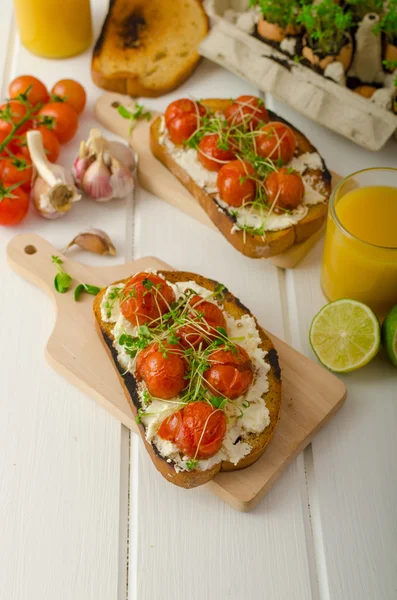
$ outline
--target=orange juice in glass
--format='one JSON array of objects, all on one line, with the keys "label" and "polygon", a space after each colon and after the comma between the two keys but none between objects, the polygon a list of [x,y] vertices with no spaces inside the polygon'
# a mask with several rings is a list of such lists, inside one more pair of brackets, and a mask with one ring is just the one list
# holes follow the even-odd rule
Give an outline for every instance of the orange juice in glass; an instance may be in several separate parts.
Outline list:
[{"label": "orange juice in glass", "polygon": [[397,169],[387,168],[375,168],[357,172],[344,179],[331,194],[322,266],[321,283],[325,295],[331,300],[350,298],[363,302],[371,307],[380,319],[397,303]]},{"label": "orange juice in glass", "polygon": [[92,30],[90,6],[90,0],[14,0],[15,13],[21,40],[24,46],[33,53],[46,58],[64,58],[76,55],[84,51],[90,46],[92,39]]}]

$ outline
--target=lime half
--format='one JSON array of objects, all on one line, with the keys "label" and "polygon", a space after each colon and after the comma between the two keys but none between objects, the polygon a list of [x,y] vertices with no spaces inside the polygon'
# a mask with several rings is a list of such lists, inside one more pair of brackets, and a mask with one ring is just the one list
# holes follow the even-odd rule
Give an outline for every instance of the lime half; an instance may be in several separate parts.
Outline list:
[{"label": "lime half", "polygon": [[384,347],[389,358],[393,365],[397,367],[397,305],[392,308],[383,323],[382,328],[382,343]]},{"label": "lime half", "polygon": [[335,372],[349,372],[360,368],[367,364],[378,352],[380,344],[380,325],[378,319],[369,307],[357,301],[349,299],[342,299],[330,303],[323,307],[313,320],[310,328],[309,339],[315,353],[323,365]]}]

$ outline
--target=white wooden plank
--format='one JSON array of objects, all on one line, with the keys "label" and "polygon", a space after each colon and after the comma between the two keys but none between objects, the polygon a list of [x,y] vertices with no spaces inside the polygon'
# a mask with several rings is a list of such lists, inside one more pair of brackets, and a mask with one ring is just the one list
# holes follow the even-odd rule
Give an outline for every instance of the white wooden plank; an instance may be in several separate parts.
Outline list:
[{"label": "white wooden plank", "polygon": [[[134,505],[131,520],[130,598],[198,599],[205,598],[255,599],[259,597],[304,599],[317,598],[316,576],[312,569],[310,546],[305,541],[310,532],[303,463],[300,459],[292,465],[261,504],[250,514],[237,513],[203,488],[190,491],[178,489],[166,482],[153,468],[140,443],[132,445],[131,501]],[[135,256],[157,255],[176,268],[200,273],[223,282],[256,314],[262,324],[281,337],[284,333],[282,302],[280,294],[280,272],[268,262],[252,260],[241,255],[219,234],[197,223],[184,214],[143,191],[136,209]],[[191,80],[173,94],[146,104],[163,110],[172,99],[190,94],[199,97],[231,97],[246,93],[257,93],[252,88],[204,60]]]},{"label": "white wooden plank", "polygon": [[[126,571],[128,500],[128,471],[129,451],[128,434],[122,432],[120,424],[92,401],[73,388],[49,368],[44,357],[44,348],[54,322],[53,307],[43,294],[18,278],[5,264],[5,245],[13,234],[34,230],[62,249],[78,231],[88,226],[96,226],[106,230],[117,246],[119,258],[111,259],[80,253],[77,258],[92,264],[122,261],[128,248],[125,238],[125,214],[130,209],[124,202],[100,206],[89,200],[75,206],[73,211],[59,221],[46,221],[31,212],[20,227],[1,229],[0,274],[1,278],[0,309],[4,318],[0,334],[0,346],[4,351],[1,370],[2,390],[0,397],[0,533],[2,541],[0,552],[0,580],[2,584],[2,597],[29,600],[57,598],[78,600],[126,598]],[[63,61],[49,61],[33,56],[21,47],[10,24],[12,2],[2,2],[2,18],[0,22],[0,56],[4,63],[2,89],[5,96],[9,80],[18,74],[32,73],[51,86],[60,77],[74,77],[86,86],[89,100],[76,138],[62,149],[60,160],[64,165],[72,165],[80,141],[95,124],[91,107],[101,92],[92,83],[89,76],[90,53]],[[93,10],[96,33],[107,8],[107,0],[96,0]]]},{"label": "white wooden plank", "polygon": [[[395,515],[395,505],[397,497],[397,478],[394,458],[397,454],[396,423],[396,371],[381,354],[366,368],[343,378],[348,388],[348,399],[342,410],[316,438],[305,456],[308,477],[309,497],[313,518],[314,541],[321,599],[378,600],[390,600],[397,596],[397,564],[395,558],[395,550],[397,543],[397,523]],[[326,301],[321,291],[319,283],[322,248],[322,242],[297,268],[287,273],[287,282],[293,345],[313,358],[308,339],[308,333],[311,319]],[[392,141],[379,153],[370,153],[309,122],[302,117],[293,118],[291,111],[274,103],[281,114],[295,123],[308,133],[323,155],[329,167],[344,174],[367,167],[395,165],[396,143]]]}]

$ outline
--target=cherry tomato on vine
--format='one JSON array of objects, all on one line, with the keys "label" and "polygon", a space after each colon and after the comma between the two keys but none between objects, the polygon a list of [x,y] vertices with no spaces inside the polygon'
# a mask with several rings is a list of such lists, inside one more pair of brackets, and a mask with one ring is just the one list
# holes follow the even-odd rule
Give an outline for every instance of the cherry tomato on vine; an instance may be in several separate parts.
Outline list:
[{"label": "cherry tomato on vine", "polygon": [[222,166],[231,161],[236,157],[230,142],[222,143],[219,134],[208,134],[201,139],[198,146],[198,158],[205,168],[211,171],[219,171]]},{"label": "cherry tomato on vine", "polygon": [[60,102],[52,102],[41,108],[38,113],[39,123],[48,127],[56,136],[61,144],[70,141],[74,136],[78,127],[78,118],[76,113],[72,107],[67,104]]},{"label": "cherry tomato on vine", "polygon": [[249,176],[254,176],[255,172],[252,166],[247,162],[239,160],[234,160],[222,166],[218,173],[217,182],[218,189],[221,200],[232,206],[238,207],[253,201],[255,199],[256,187],[256,182]]},{"label": "cherry tomato on vine", "polygon": [[53,95],[61,99],[66,104],[72,107],[79,116],[83,112],[86,102],[86,93],[84,87],[77,81],[70,79],[64,79],[57,82],[53,87],[51,91]]},{"label": "cherry tomato on vine", "polygon": [[15,225],[22,221],[22,220],[27,214],[29,206],[29,198],[26,192],[21,187],[11,188],[14,186],[10,186],[5,182],[0,182],[0,225]]},{"label": "cherry tomato on vine", "polygon": [[292,210],[298,206],[303,200],[305,189],[301,175],[292,169],[284,167],[277,171],[274,171],[267,176],[264,183],[265,190],[268,197],[268,203],[272,204],[276,200],[276,209],[279,208],[288,210]]},{"label": "cherry tomato on vine", "polygon": [[[21,102],[14,100],[10,100],[9,102],[5,103],[0,106],[0,132],[4,132],[8,135],[11,131],[14,125],[19,123],[26,115],[27,111],[26,107],[25,107]],[[26,131],[31,127],[31,123],[27,120],[18,130],[18,135]]]},{"label": "cherry tomato on vine", "polygon": [[276,121],[274,122],[270,122],[261,129],[262,134],[257,136],[255,140],[258,155],[275,161],[279,160],[287,164],[293,157],[296,147],[297,141],[294,132],[287,126],[280,122]]},{"label": "cherry tomato on vine", "polygon": [[49,96],[46,86],[37,78],[29,75],[24,75],[16,78],[9,84],[9,94],[10,98],[16,98],[20,96],[26,97],[27,101],[34,107],[38,104],[42,105],[48,102]]},{"label": "cherry tomato on vine", "polygon": [[166,399],[170,399],[176,396],[186,387],[187,383],[185,376],[187,368],[187,363],[183,356],[183,352],[180,346],[176,345],[172,345],[165,343],[160,349],[158,343],[152,343],[138,354],[136,364],[136,376],[138,380],[144,380],[151,395],[158,398]]},{"label": "cherry tomato on vine", "polygon": [[242,395],[247,391],[253,380],[253,369],[251,361],[246,351],[241,346],[236,345],[232,352],[223,346],[211,353],[208,359],[210,366],[204,373],[204,379],[206,380],[207,386],[214,395],[218,393],[230,399],[235,399]]},{"label": "cherry tomato on vine", "polygon": [[209,458],[215,455],[221,448],[226,431],[226,417],[224,411],[214,409],[209,403],[201,401],[196,401],[188,404],[163,421],[159,429],[158,434],[162,439],[169,440],[176,444],[180,451],[187,456],[200,460]]},{"label": "cherry tomato on vine", "polygon": [[27,158],[24,155],[20,154],[13,157],[10,156],[0,161],[0,178],[8,185],[12,185],[18,183],[20,184],[21,188],[27,192],[30,190],[33,171],[31,160]]}]

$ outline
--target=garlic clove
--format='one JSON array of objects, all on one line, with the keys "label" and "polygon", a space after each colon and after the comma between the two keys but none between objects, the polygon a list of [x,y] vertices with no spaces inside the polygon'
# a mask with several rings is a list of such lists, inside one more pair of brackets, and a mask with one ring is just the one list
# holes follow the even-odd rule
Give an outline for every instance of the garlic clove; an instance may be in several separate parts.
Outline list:
[{"label": "garlic clove", "polygon": [[89,156],[85,141],[81,141],[80,147],[79,154],[75,160],[73,166],[73,174],[77,185],[81,185],[80,184],[88,168],[96,158],[93,156]]},{"label": "garlic clove", "polygon": [[116,256],[116,250],[109,236],[104,231],[94,228],[79,233],[67,246],[66,251],[73,245],[77,245],[82,249],[91,252],[103,255],[107,255]]},{"label": "garlic clove", "polygon": [[111,200],[113,196],[113,191],[110,180],[111,176],[111,173],[109,169],[105,164],[102,153],[101,153],[88,168],[83,178],[82,187],[85,193],[93,199],[99,202],[105,202]]},{"label": "garlic clove", "polygon": [[62,216],[71,209],[72,203],[80,200],[81,196],[77,191],[73,183],[73,177],[71,172],[65,169],[60,165],[50,163],[46,156],[40,131],[28,131],[27,136],[28,147],[35,172],[35,178],[31,190],[31,199],[38,212],[45,218],[51,219],[58,218]]},{"label": "garlic clove", "polygon": [[121,142],[115,141],[109,141],[108,144],[107,149],[105,154],[119,161],[120,162],[131,171],[133,171],[136,165],[135,154],[131,147]]},{"label": "garlic clove", "polygon": [[134,189],[134,179],[132,174],[130,170],[120,162],[113,158],[111,164],[111,173],[110,181],[113,193],[113,198],[124,198],[128,194]]}]

